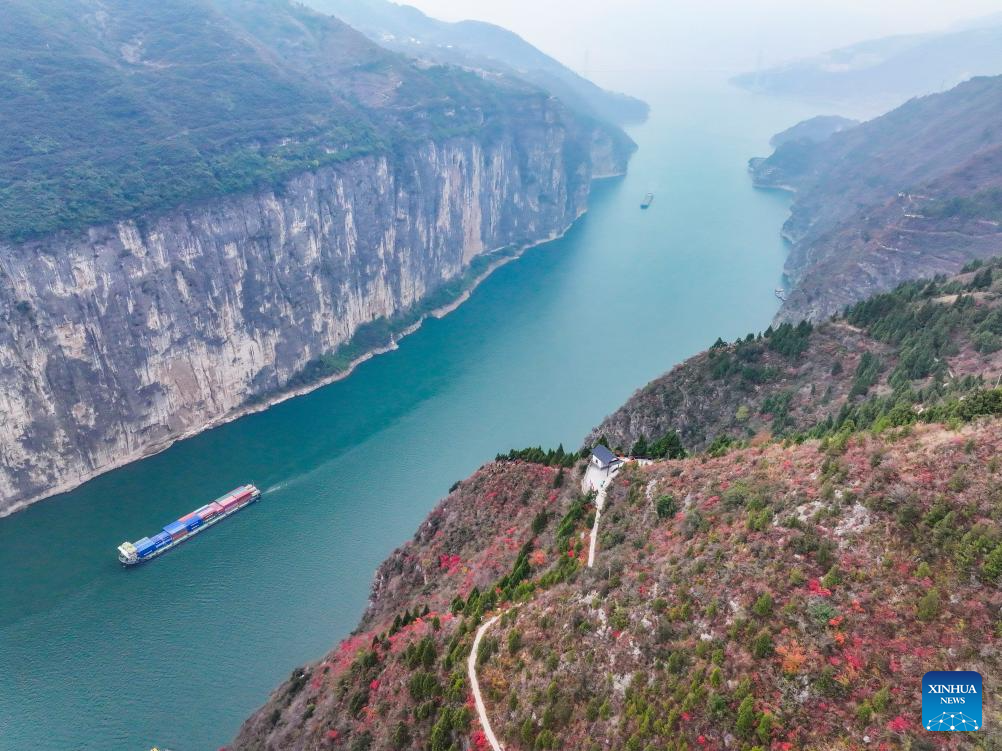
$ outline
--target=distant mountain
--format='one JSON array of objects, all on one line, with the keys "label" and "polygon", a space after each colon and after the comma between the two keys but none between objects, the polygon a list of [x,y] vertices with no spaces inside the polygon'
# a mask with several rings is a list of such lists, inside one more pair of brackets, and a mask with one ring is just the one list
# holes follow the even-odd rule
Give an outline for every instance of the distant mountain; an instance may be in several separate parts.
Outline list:
[{"label": "distant mountain", "polygon": [[306,4],[321,12],[333,14],[387,48],[415,57],[517,76],[557,96],[574,109],[616,124],[636,123],[646,119],[649,107],[643,101],[623,94],[606,91],[542,52],[514,33],[492,24],[477,21],[445,22],[431,18],[416,8],[383,0],[305,0]]},{"label": "distant mountain", "polygon": [[997,254],[1002,248],[1002,76],[975,78],[949,91],[913,100],[883,116],[815,142],[803,139],[782,142],[770,158],[750,162],[756,186],[794,190],[796,197],[783,233],[793,244],[785,269],[794,287],[780,315],[782,320],[821,319],[847,305],[913,277],[954,272],[970,260]]},{"label": "distant mountain", "polygon": [[835,133],[854,127],[860,123],[858,121],[838,116],[818,116],[801,122],[777,134],[770,139],[770,144],[774,149],[792,142],[805,141],[811,143],[817,143],[825,140]]},{"label": "distant mountain", "polygon": [[1002,74],[1002,16],[991,16],[976,23],[939,33],[895,36],[868,41],[762,71],[745,73],[735,78],[734,82],[745,88],[771,94],[836,102],[851,102],[886,108],[892,107],[912,97],[946,90],[974,76]]}]

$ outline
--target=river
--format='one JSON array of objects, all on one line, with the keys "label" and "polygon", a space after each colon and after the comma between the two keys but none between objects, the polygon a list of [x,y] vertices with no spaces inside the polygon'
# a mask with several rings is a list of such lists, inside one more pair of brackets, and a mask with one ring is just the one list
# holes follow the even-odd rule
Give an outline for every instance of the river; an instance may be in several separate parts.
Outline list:
[{"label": "river", "polygon": [[[652,104],[651,120],[630,132],[640,146],[626,178],[597,184],[589,213],[561,239],[536,248],[494,273],[454,314],[428,322],[395,351],[363,364],[350,378],[180,443],[169,450],[0,521],[0,749],[213,749],[231,739],[242,721],[295,666],[321,656],[358,622],[377,563],[410,535],[449,486],[504,449],[532,445],[577,447],[587,431],[644,383],[722,336],[727,340],[767,326],[779,303],[774,295],[786,253],[778,233],[789,207],[786,196],[753,191],[744,165],[749,156],[767,153],[768,136],[813,113],[795,104],[760,99],[718,81],[674,83],[650,78],[627,86]],[[264,490],[263,501],[150,564],[124,571],[115,560],[115,548],[124,539],[136,539],[238,484],[253,482]],[[648,212],[638,207],[647,190],[657,194]]]}]

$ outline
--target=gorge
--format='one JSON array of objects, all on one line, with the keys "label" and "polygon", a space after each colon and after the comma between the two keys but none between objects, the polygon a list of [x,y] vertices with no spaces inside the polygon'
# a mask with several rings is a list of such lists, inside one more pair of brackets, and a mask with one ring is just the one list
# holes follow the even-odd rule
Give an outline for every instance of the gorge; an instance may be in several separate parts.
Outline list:
[{"label": "gorge", "polygon": [[[467,476],[499,451],[532,444],[572,447],[636,388],[720,336],[743,336],[751,319],[766,327],[778,303],[773,295],[785,254],[777,229],[790,209],[785,195],[753,191],[743,165],[747,154],[760,153],[773,133],[812,114],[810,109],[760,101],[713,78],[703,81],[657,79],[636,91],[653,103],[651,121],[629,131],[640,147],[625,178],[596,183],[586,213],[563,238],[531,250],[492,274],[454,314],[428,322],[391,352],[364,363],[347,379],[176,443],[166,451],[118,469],[0,520],[0,639],[0,707],[11,707],[3,738],[15,747],[103,749],[133,747],[218,748],[236,735],[241,723],[294,668],[320,656],[355,627],[366,604],[373,573],[398,544],[410,537],[454,481]],[[151,564],[123,572],[115,557],[115,547],[246,481],[263,489],[261,503]],[[638,203],[651,188],[659,195],[655,208],[641,213]],[[717,221],[694,221],[708,206],[721,207]]]},{"label": "gorge", "polygon": [[[723,44],[610,7],[600,24],[554,23],[564,59],[588,58],[589,35],[621,46],[622,71],[595,57],[600,77],[649,101],[599,88],[503,28],[479,22],[446,23],[382,0],[9,0],[0,32],[0,484],[0,748],[230,748],[236,751],[498,750],[487,720],[508,750],[931,749],[911,699],[925,669],[964,668],[984,672],[989,723],[975,746],[997,748],[1001,623],[1002,261],[988,261],[998,238],[998,79],[977,79],[862,124],[727,86]],[[116,546],[248,481],[262,489],[260,503],[154,561],[123,569]],[[582,484],[587,454],[599,442],[629,457],[596,496]],[[677,64],[690,35],[707,70]],[[772,327],[784,260],[792,288]]]},{"label": "gorge", "polygon": [[96,474],[159,449],[288,387],[310,363],[346,344],[364,324],[401,317],[442,284],[461,275],[476,255],[511,245],[520,246],[559,234],[585,210],[592,175],[622,173],[626,157],[607,142],[592,144],[594,155],[573,169],[561,161],[563,129],[556,125],[537,134],[514,134],[487,149],[472,138],[425,144],[401,163],[374,156],[294,178],[280,191],[230,199],[149,220],[92,228],[82,237],[65,236],[0,248],[4,278],[2,352],[3,468],[0,472],[0,512],[9,512],[25,502],[74,486]]},{"label": "gorge", "polygon": [[[219,188],[208,182],[180,204],[143,205],[147,199],[94,182],[93,193],[68,198],[65,209],[38,220],[56,228],[48,233],[27,232],[24,215],[5,213],[8,236],[0,245],[0,407],[5,419],[0,430],[0,516],[166,446],[171,442],[345,370],[345,355],[389,346],[395,333],[419,320],[431,295],[462,280],[476,258],[500,249],[518,249],[560,234],[585,211],[592,179],[623,174],[634,144],[621,131],[570,111],[558,101],[513,79],[490,85],[470,74],[436,73],[380,49],[335,19],[276,1],[244,5],[220,2],[213,6],[191,5],[218,26],[194,41],[207,56],[221,40],[264,60],[293,46],[304,58],[286,72],[314,97],[331,82],[356,94],[340,103],[346,119],[365,118],[388,146],[352,146],[342,154],[324,137],[290,131],[286,141],[300,140],[306,159],[284,142],[269,148],[253,142],[219,158],[254,159],[239,169],[266,171],[282,156],[281,178],[262,173],[248,182],[253,189],[213,195]],[[150,21],[125,3],[108,14],[90,2],[69,5],[84,22],[81,45],[98,41],[109,50],[109,70],[131,65],[160,86],[181,50],[145,46]],[[22,159],[8,190],[21,195],[34,189],[58,150]],[[133,203],[129,215],[110,222],[81,222],[72,211],[83,200],[92,201],[87,216],[113,218],[122,201]],[[106,180],[134,180],[113,165]],[[23,26],[36,29],[38,23],[24,10]],[[134,45],[120,54],[113,45],[123,39]],[[218,181],[233,178],[213,166]],[[333,136],[357,141],[357,132]],[[453,123],[428,125],[438,117]]]}]

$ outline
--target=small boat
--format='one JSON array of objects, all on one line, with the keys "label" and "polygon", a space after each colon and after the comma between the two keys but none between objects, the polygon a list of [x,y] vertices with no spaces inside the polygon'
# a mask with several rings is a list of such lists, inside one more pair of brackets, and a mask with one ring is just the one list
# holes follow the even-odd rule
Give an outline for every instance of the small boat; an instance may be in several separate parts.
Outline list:
[{"label": "small boat", "polygon": [[645,196],[641,205],[641,209],[648,209],[651,205],[654,199],[654,193],[648,192]]}]

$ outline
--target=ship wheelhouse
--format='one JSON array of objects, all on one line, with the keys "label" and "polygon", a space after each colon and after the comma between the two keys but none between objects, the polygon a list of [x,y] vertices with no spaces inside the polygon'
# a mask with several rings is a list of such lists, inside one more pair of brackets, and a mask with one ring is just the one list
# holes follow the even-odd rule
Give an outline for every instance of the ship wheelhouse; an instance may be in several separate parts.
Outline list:
[{"label": "ship wheelhouse", "polygon": [[123,564],[131,565],[138,561],[138,554],[137,550],[133,544],[129,542],[124,542],[118,547],[119,559]]}]

